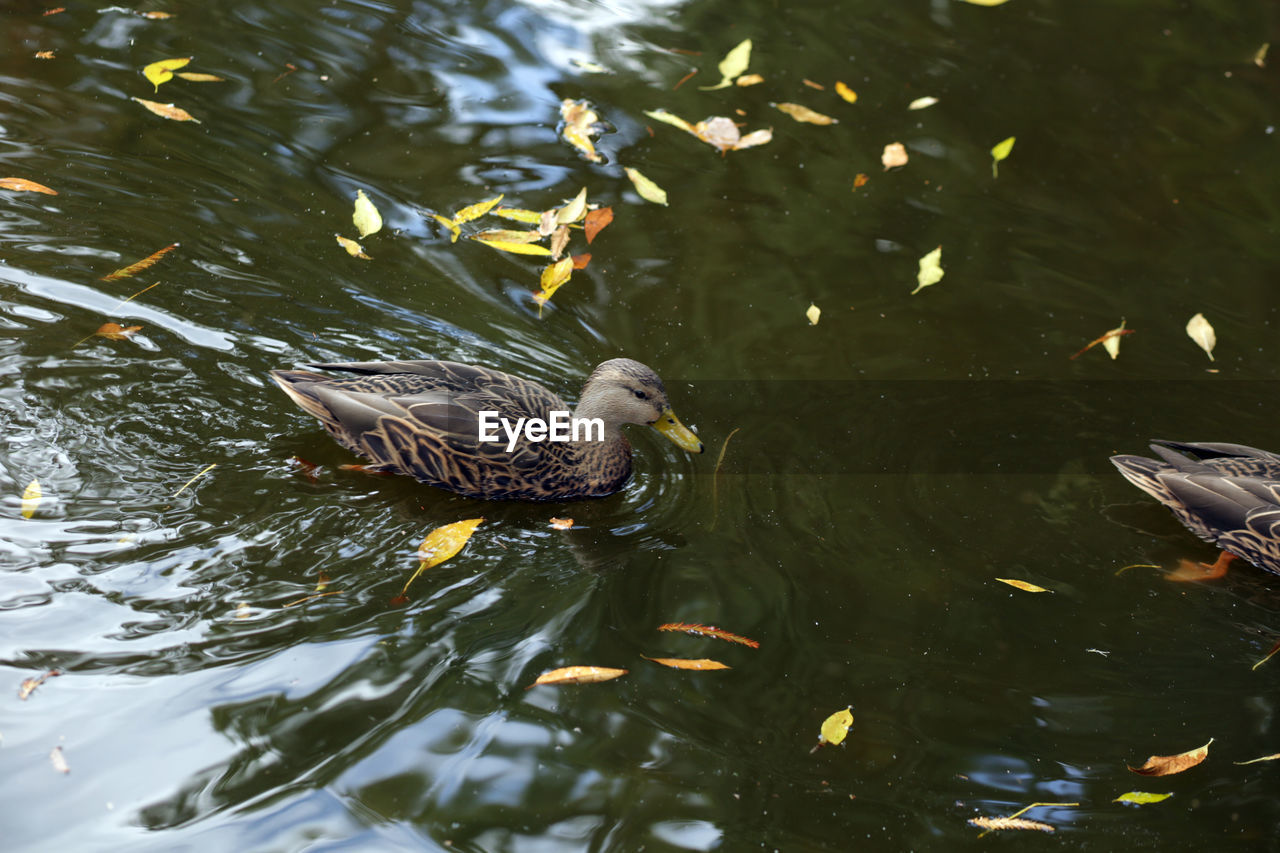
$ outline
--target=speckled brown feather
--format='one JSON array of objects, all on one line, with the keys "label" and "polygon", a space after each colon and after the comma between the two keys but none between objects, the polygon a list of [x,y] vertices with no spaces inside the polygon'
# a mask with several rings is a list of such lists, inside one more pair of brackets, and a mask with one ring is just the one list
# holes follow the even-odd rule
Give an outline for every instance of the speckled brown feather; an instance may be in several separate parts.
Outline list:
[{"label": "speckled brown feather", "polygon": [[1219,443],[1188,443],[1161,441],[1150,445],[1160,459],[1129,455],[1113,456],[1111,460],[1126,479],[1167,506],[1184,525],[1201,538],[1264,569],[1280,574],[1280,455],[1242,445]]}]

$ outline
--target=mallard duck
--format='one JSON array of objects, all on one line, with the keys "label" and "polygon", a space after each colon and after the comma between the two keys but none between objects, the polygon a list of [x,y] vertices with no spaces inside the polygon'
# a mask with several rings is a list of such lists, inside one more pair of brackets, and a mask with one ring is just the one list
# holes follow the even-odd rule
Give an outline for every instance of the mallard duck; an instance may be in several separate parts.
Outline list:
[{"label": "mallard duck", "polygon": [[[1213,542],[1227,554],[1239,557],[1263,569],[1280,574],[1280,455],[1262,450],[1230,443],[1192,443],[1157,441],[1150,446],[1162,460],[1122,454],[1110,458],[1126,479],[1164,504],[1190,530],[1204,540]],[[1219,560],[1209,578],[1224,573],[1227,560]]]},{"label": "mallard duck", "polygon": [[[701,454],[704,445],[673,413],[662,381],[652,369],[637,361],[618,357],[599,364],[584,384],[576,410],[538,383],[488,368],[444,361],[413,361],[313,364],[308,367],[347,373],[337,376],[302,370],[272,370],[272,377],[298,406],[321,421],[326,430],[344,447],[372,461],[364,470],[409,475],[422,482],[476,499],[557,500],[602,496],[618,491],[631,474],[631,448],[619,429],[629,423],[651,425],[683,450]],[[571,440],[539,440],[534,418],[553,425],[553,418],[565,426],[560,435]]]}]

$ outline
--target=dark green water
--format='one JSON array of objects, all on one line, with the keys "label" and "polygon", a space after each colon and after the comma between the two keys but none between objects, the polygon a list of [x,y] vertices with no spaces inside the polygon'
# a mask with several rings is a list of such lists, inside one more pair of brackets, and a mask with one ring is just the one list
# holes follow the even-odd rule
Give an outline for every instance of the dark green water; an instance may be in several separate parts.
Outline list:
[{"label": "dark green water", "polygon": [[[1110,469],[1108,453],[1142,451],[1148,438],[1234,441],[1280,449],[1276,387],[1280,204],[1280,63],[1252,63],[1263,42],[1280,41],[1280,8],[1262,2],[1013,2],[991,10],[956,2],[271,2],[170,2],[164,22],[78,4],[47,18],[35,2],[0,9],[0,173],[53,186],[59,196],[0,191],[0,476],[0,687],[5,849],[444,849],[482,851],[986,850],[996,846],[1182,850],[1280,850],[1274,765],[1233,763],[1280,751],[1275,661],[1251,671],[1280,631],[1270,576],[1246,566],[1209,585],[1169,584],[1158,570],[1118,568],[1213,554]],[[572,398],[594,363],[621,354],[652,364],[711,452],[695,459],[635,426],[637,476],[620,495],[569,505],[486,504],[336,467],[353,460],[268,382],[267,370],[310,362],[434,357],[480,363],[534,378]],[[496,195],[534,210],[557,206],[583,188],[618,215],[540,319],[531,298],[541,264],[449,237],[426,216]],[[725,156],[642,113],[660,106],[691,120],[724,114],[775,131],[771,144]],[[416,581],[407,605],[392,604],[429,529],[476,515],[487,519],[462,554]],[[583,161],[555,132],[562,98],[589,99],[608,124],[601,166]],[[1080,804],[1031,812],[1058,832],[977,839],[969,817],[1008,815],[1037,800]],[[336,246],[362,187],[387,221],[358,261]],[[762,85],[705,92],[725,51],[749,36]],[[525,689],[542,671],[577,663],[630,669],[608,684]],[[1212,739],[1208,761],[1178,776],[1145,780],[1125,768]],[[226,82],[147,84],[142,66],[178,55]],[[672,620],[713,624],[760,641],[759,650],[655,629]],[[846,744],[809,754],[822,719],[850,704],[856,719]],[[1114,363],[1099,351],[1068,357],[1124,318],[1133,330]],[[717,657],[728,672],[676,673],[639,656]],[[912,297],[918,258],[941,244],[946,278]],[[621,169],[634,165],[669,191],[669,208],[642,202]],[[770,106],[789,100],[840,118],[834,126],[799,125]],[[1218,331],[1214,363],[1182,331],[1197,311]],[[175,241],[182,245],[133,279],[100,278]],[[177,102],[201,123],[166,122],[129,98]],[[131,341],[83,340],[106,321],[144,327]],[[36,477],[48,496],[33,519],[20,517],[19,494]],[[1175,796],[1136,810],[1110,801],[1131,789]],[[907,145],[909,165],[885,174],[879,152],[894,140]],[[1010,135],[1018,143],[993,180],[988,149]],[[63,671],[22,702],[19,683],[52,667]],[[1053,593],[1021,594],[993,578],[1028,579]],[[322,571],[338,594],[284,607],[312,593]],[[313,481],[288,461],[295,454],[324,466]],[[836,79],[859,92],[856,105],[833,94]],[[550,530],[550,516],[573,516],[572,532]],[[64,776],[48,760],[58,745],[71,769]],[[735,428],[718,482],[714,456]]]}]

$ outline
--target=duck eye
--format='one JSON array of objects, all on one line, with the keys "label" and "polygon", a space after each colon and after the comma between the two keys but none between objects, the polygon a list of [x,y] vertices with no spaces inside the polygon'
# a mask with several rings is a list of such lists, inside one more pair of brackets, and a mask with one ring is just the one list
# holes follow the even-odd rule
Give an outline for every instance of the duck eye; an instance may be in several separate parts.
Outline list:
[{"label": "duck eye", "polygon": [[648,399],[647,395],[644,391],[640,390],[634,390],[633,393],[636,398],[642,400]]}]

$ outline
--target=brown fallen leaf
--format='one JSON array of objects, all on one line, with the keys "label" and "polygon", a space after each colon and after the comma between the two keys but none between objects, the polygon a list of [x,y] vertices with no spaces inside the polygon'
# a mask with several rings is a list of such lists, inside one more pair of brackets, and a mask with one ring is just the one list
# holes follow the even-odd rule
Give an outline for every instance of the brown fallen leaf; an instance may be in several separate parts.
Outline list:
[{"label": "brown fallen leaf", "polygon": [[730,669],[729,665],[710,659],[658,658],[641,655],[644,659],[672,668],[688,670],[696,670],[705,671]]},{"label": "brown fallen leaf", "polygon": [[38,183],[21,178],[13,177],[8,177],[4,178],[0,178],[0,188],[17,191],[24,191],[37,192],[52,195],[58,195],[57,191]]},{"label": "brown fallen leaf", "polygon": [[550,244],[551,256],[553,260],[559,260],[561,255],[568,244],[570,234],[568,225],[561,225],[552,233]]},{"label": "brown fallen leaf", "polygon": [[857,173],[853,183],[853,189],[854,191],[863,186],[869,181],[869,177],[864,173]]},{"label": "brown fallen leaf", "polygon": [[1209,742],[1201,747],[1178,754],[1165,756],[1150,756],[1141,767],[1127,766],[1131,771],[1143,776],[1165,776],[1182,772],[1203,762],[1207,757],[1209,745],[1214,741],[1212,737]]},{"label": "brown fallen leaf", "polygon": [[745,645],[752,648],[760,648],[758,642],[736,634],[715,627],[692,623],[666,623],[658,627],[658,631],[676,631],[714,638]]},{"label": "brown fallen leaf", "polygon": [[570,256],[574,271],[586,268],[593,256],[589,253],[581,253],[579,254]]},{"label": "brown fallen leaf", "polygon": [[549,671],[539,676],[526,690],[538,685],[550,685],[592,683],[610,680],[626,674],[629,670],[604,667],[579,665],[561,668]]},{"label": "brown fallen leaf", "polygon": [[776,108],[790,116],[798,122],[820,125],[829,125],[838,123],[837,119],[818,112],[799,104],[785,102],[775,104]]},{"label": "brown fallen leaf", "polygon": [[111,340],[126,340],[144,327],[139,325],[124,327],[115,323],[110,322],[102,325],[94,334]]},{"label": "brown fallen leaf", "polygon": [[571,518],[561,518],[551,517],[549,521],[551,527],[556,530],[567,530],[572,528],[574,524],[574,520]]},{"label": "brown fallen leaf", "polygon": [[143,259],[100,278],[103,281],[112,281],[131,276],[150,267],[159,261],[165,254],[178,248],[180,244],[175,242]]},{"label": "brown fallen leaf", "polygon": [[59,772],[66,774],[69,773],[70,769],[62,750],[61,746],[55,746],[50,753],[50,759],[54,769]]},{"label": "brown fallen leaf", "polygon": [[137,102],[152,113],[164,118],[176,121],[188,121],[201,123],[196,119],[185,110],[172,104],[165,104],[135,97],[130,99]]},{"label": "brown fallen leaf", "polygon": [[882,153],[882,163],[886,171],[892,168],[905,165],[908,161],[908,155],[904,145],[896,142],[885,146]]},{"label": "brown fallen leaf", "polygon": [[24,679],[19,690],[19,699],[24,701],[41,685],[50,678],[58,676],[62,674],[60,670],[56,669],[51,669],[38,676]]},{"label": "brown fallen leaf", "polygon": [[586,239],[589,245],[600,232],[612,222],[614,215],[612,207],[601,207],[587,213],[584,223],[584,231]]}]

